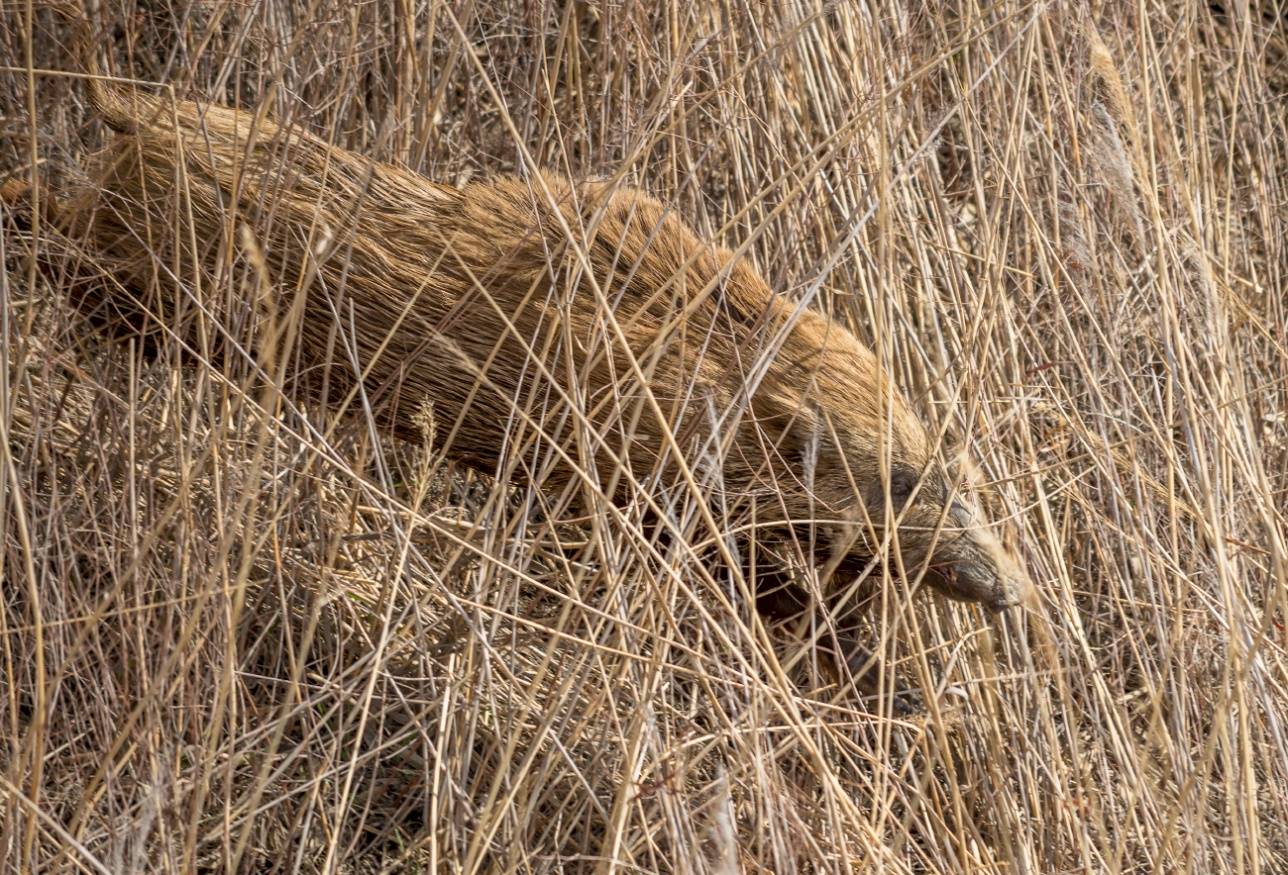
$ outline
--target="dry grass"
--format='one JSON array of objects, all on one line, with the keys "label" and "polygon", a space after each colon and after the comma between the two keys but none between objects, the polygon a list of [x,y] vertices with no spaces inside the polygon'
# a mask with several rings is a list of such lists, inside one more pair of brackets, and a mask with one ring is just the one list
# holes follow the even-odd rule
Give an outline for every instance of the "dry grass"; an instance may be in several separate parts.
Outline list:
[{"label": "dry grass", "polygon": [[[8,871],[845,872],[1288,872],[1288,23],[1276,3],[1020,3],[740,4],[299,2],[109,3],[99,16],[120,73],[246,106],[271,97],[279,115],[345,146],[444,180],[548,166],[576,176],[624,174],[672,201],[704,233],[739,247],[784,294],[813,300],[874,344],[931,421],[976,454],[1041,590],[1041,609],[988,620],[975,609],[913,600],[893,581],[871,634],[925,686],[959,685],[918,719],[894,720],[827,686],[790,630],[775,630],[772,653],[753,633],[750,607],[699,587],[691,553],[607,514],[553,525],[541,491],[460,472],[428,427],[424,447],[387,439],[361,417],[308,408],[262,362],[153,335],[149,342],[103,336],[72,310],[59,280],[93,271],[92,254],[48,231],[4,225],[0,365],[0,672],[0,848]],[[71,179],[101,133],[84,109],[57,26],[8,2],[0,23],[0,175]],[[260,298],[255,271],[240,271],[203,292],[230,301]],[[710,537],[691,506],[676,508],[693,540]]]}]

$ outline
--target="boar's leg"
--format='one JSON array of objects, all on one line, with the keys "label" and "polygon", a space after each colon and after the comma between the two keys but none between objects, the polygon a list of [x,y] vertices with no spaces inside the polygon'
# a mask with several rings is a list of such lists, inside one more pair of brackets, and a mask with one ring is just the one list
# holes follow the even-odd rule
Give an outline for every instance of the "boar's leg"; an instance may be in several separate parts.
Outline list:
[{"label": "boar's leg", "polygon": [[[854,633],[844,628],[823,636],[819,643],[819,650],[827,656],[823,664],[830,668],[839,683],[852,686],[855,691],[865,697],[875,697],[881,694],[884,665],[878,657],[861,644]],[[756,579],[756,608],[766,619],[783,620],[799,617],[811,608],[809,595],[792,580],[789,572],[758,568]],[[892,711],[896,716],[906,716],[924,711],[924,703],[919,693],[904,687],[891,677],[884,685],[885,694],[893,696]],[[852,609],[846,612],[849,617],[855,617],[867,608],[869,599],[861,601]]]}]

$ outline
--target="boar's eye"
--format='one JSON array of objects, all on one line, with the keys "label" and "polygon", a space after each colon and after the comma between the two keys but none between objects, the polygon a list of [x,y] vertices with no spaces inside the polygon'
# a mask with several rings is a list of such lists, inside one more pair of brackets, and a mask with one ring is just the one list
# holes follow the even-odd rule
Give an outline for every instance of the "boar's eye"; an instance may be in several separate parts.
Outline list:
[{"label": "boar's eye", "polygon": [[895,510],[899,510],[909,499],[919,480],[919,476],[917,472],[908,466],[895,464],[891,469],[889,487],[891,502]]}]

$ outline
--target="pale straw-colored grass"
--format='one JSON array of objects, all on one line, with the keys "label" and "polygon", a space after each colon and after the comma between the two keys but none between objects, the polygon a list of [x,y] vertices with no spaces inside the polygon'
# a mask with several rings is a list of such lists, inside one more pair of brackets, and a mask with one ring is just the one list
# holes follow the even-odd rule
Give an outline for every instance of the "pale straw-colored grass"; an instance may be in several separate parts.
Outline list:
[{"label": "pale straw-colored grass", "polygon": [[[393,440],[352,412],[335,416],[294,396],[273,342],[242,355],[237,324],[222,337],[105,337],[69,305],[66,287],[94,273],[94,255],[42,225],[23,230],[4,216],[0,305],[0,854],[7,871],[558,872],[1288,872],[1288,24],[1276,3],[810,3],[298,2],[106,3],[96,19],[119,73],[198,97],[257,104],[342,146],[449,181],[545,166],[576,176],[622,175],[671,201],[701,231],[743,251],[781,292],[826,310],[874,344],[928,420],[980,460],[994,517],[1007,520],[1040,592],[1040,606],[990,620],[974,608],[936,604],[892,580],[868,631],[902,672],[932,692],[927,715],[897,721],[832,688],[791,628],[758,636],[748,604],[715,592],[682,539],[656,540],[637,507],[575,519],[522,479],[505,486],[455,468],[428,406],[423,446]],[[86,111],[59,24],[5,0],[0,38],[0,175],[66,183],[103,133]],[[244,239],[245,269],[218,277],[210,300],[263,302],[264,337],[289,319]],[[691,498],[671,511],[688,539],[710,539]]]}]

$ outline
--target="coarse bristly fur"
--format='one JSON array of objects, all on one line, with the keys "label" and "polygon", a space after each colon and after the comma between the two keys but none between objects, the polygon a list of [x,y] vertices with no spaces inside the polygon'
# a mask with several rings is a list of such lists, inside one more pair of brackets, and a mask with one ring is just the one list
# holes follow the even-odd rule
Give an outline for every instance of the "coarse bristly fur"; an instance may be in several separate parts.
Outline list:
[{"label": "coarse bristly fur", "polygon": [[[144,295],[154,312],[169,312],[185,292],[226,267],[240,240],[252,240],[256,260],[288,305],[296,289],[306,295],[293,362],[299,375],[326,384],[333,400],[361,389],[371,407],[395,430],[416,435],[419,411],[430,401],[448,454],[493,473],[503,457],[518,459],[517,470],[550,488],[573,487],[588,497],[651,502],[663,514],[668,491],[721,490],[727,502],[755,503],[757,524],[776,530],[821,524],[831,567],[849,567],[878,555],[893,518],[901,567],[949,595],[999,610],[1020,602],[1031,587],[1013,555],[957,489],[926,430],[870,351],[842,325],[775,293],[748,262],[699,238],[674,212],[643,192],[602,181],[574,182],[554,174],[500,178],[451,187],[347,151],[260,113],[165,98],[90,80],[90,103],[117,134],[99,158],[89,187],[54,207],[55,222],[85,240],[122,286]],[[97,74],[84,21],[78,23],[85,62]],[[171,257],[196,240],[197,259]]]}]

